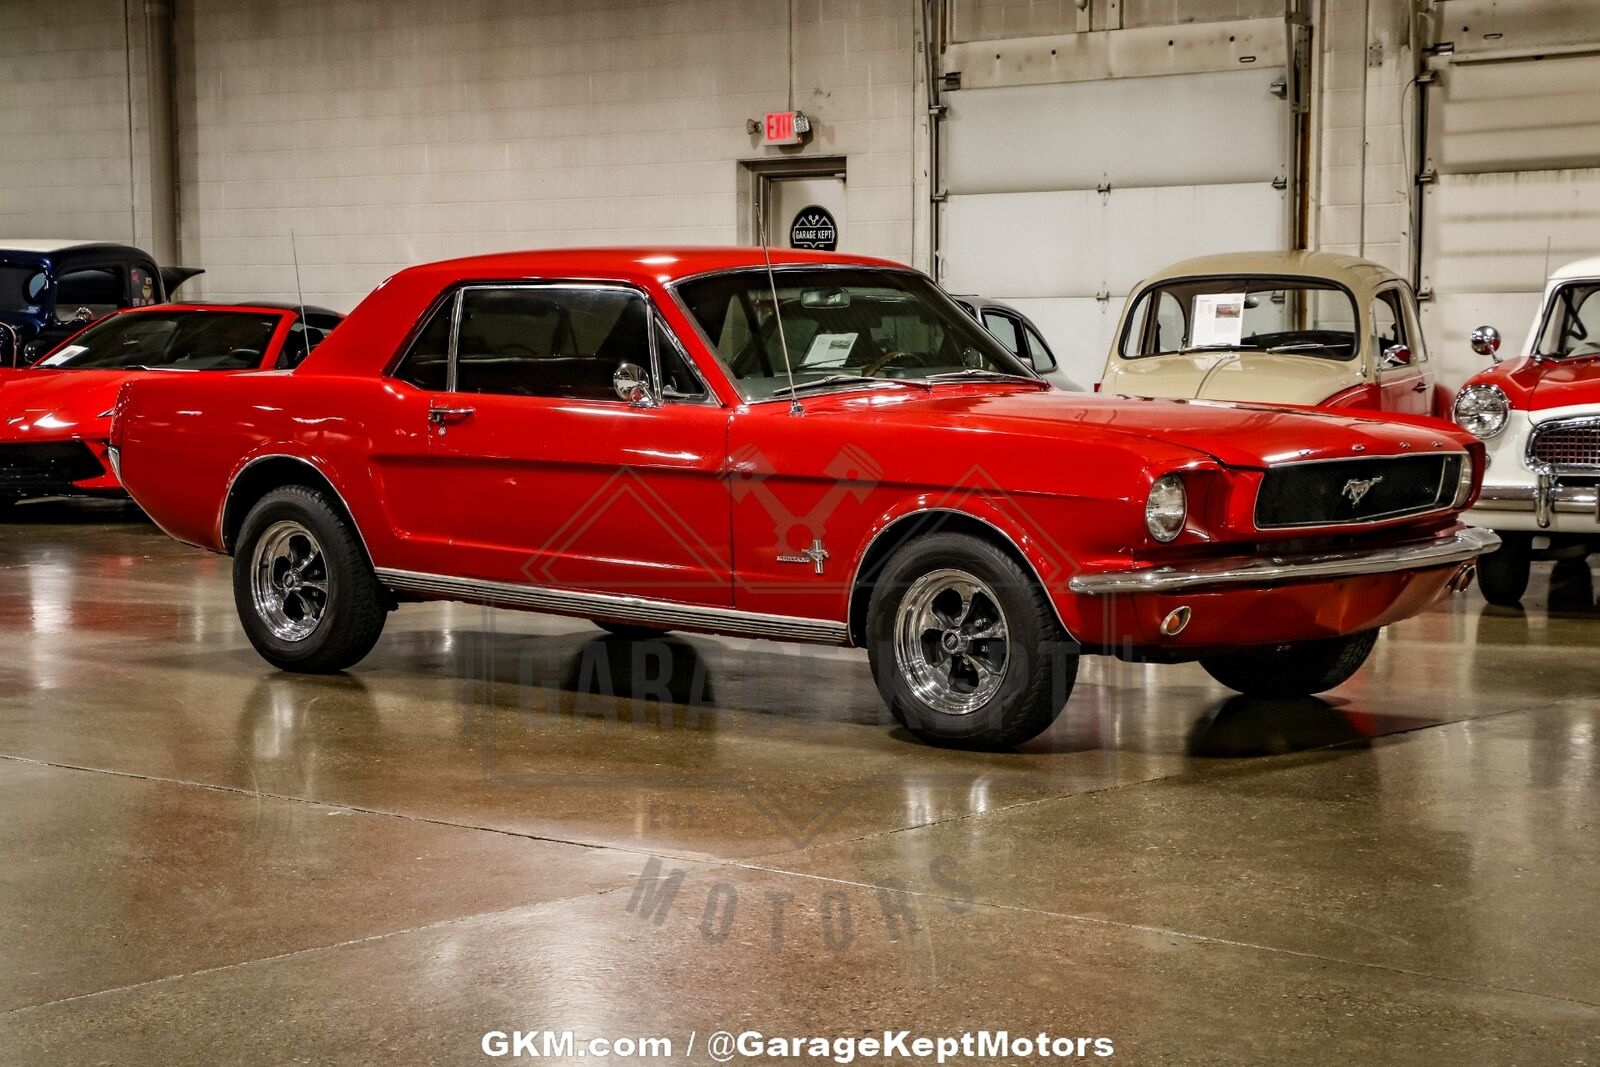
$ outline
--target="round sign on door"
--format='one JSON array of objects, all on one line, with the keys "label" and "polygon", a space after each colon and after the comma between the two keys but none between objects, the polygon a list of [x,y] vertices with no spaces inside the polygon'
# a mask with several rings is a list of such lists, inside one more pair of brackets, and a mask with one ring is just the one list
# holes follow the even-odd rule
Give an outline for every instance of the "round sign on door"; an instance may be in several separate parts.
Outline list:
[{"label": "round sign on door", "polygon": [[790,247],[828,251],[838,250],[838,230],[834,217],[827,209],[815,204],[802,208],[795,216],[790,229]]}]

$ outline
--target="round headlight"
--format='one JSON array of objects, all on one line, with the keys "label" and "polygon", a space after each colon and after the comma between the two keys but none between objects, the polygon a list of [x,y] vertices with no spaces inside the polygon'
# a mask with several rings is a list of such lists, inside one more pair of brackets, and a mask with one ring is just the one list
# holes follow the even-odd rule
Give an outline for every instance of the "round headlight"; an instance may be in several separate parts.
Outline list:
[{"label": "round headlight", "polygon": [[1148,494],[1146,506],[1146,524],[1151,536],[1161,542],[1170,542],[1178,536],[1185,524],[1187,508],[1186,493],[1182,479],[1177,474],[1167,474],[1156,480]]},{"label": "round headlight", "polygon": [[1507,422],[1510,409],[1509,401],[1506,395],[1498,386],[1490,385],[1467,386],[1458,394],[1454,406],[1454,419],[1461,426],[1480,438],[1487,439],[1501,432]]}]

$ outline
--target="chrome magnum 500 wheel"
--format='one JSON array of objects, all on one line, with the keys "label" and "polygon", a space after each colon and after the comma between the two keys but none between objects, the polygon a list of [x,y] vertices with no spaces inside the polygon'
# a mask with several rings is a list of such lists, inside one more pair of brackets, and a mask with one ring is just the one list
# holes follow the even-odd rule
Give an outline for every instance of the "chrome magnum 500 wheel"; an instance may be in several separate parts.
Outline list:
[{"label": "chrome magnum 500 wheel", "polygon": [[247,636],[264,659],[282,669],[311,673],[335,672],[355,664],[369,652],[381,633],[387,613],[387,600],[349,524],[320,492],[298,485],[277,490],[261,498],[245,519],[235,549],[233,574],[236,605]]},{"label": "chrome magnum 500 wheel", "polygon": [[941,533],[919,537],[892,555],[875,582],[867,622],[869,657],[878,688],[898,721],[919,738],[935,743],[987,749],[1011,748],[1043,732],[1061,712],[1076,676],[1077,651],[1060,628],[1053,609],[1031,574],[995,545],[967,534]]}]

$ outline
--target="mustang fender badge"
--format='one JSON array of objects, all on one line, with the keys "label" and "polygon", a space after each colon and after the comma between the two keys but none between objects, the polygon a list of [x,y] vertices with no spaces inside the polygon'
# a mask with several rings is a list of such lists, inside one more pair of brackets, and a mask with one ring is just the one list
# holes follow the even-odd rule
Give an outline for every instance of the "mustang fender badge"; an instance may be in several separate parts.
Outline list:
[{"label": "mustang fender badge", "polygon": [[1342,494],[1350,499],[1353,506],[1359,506],[1361,501],[1373,487],[1383,480],[1382,475],[1367,479],[1349,479],[1342,488]]},{"label": "mustang fender badge", "polygon": [[830,556],[820,539],[814,539],[810,547],[797,555],[778,555],[777,560],[782,563],[811,564],[818,575],[823,574],[825,562]]}]

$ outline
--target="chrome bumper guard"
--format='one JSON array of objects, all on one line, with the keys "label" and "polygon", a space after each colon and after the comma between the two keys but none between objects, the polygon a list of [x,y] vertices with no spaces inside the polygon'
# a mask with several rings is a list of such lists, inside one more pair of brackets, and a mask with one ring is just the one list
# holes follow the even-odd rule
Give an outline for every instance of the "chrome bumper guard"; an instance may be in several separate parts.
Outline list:
[{"label": "chrome bumper guard", "polygon": [[1600,491],[1594,487],[1557,485],[1549,474],[1540,474],[1536,486],[1485,486],[1472,511],[1532,512],[1541,529],[1551,526],[1551,516],[1556,513],[1588,514],[1600,521]]},{"label": "chrome bumper guard", "polygon": [[1490,530],[1468,527],[1432,540],[1376,549],[1325,553],[1287,554],[1279,556],[1226,557],[1183,568],[1166,566],[1076,576],[1068,583],[1071,591],[1084,594],[1159,593],[1214,587],[1275,584],[1295,581],[1338,578],[1433,568],[1464,562],[1499,547],[1500,538]]}]

